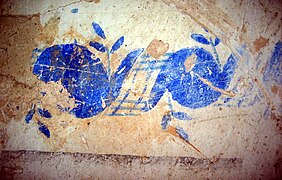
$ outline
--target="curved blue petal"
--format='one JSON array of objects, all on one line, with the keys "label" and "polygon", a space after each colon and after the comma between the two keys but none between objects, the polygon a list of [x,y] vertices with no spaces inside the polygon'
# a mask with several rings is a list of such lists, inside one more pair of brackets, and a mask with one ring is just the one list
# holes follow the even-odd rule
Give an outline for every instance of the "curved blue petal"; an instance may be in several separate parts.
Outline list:
[{"label": "curved blue petal", "polygon": [[124,36],[121,37],[114,43],[110,52],[112,54],[119,49],[124,42]]},{"label": "curved blue petal", "polygon": [[95,32],[98,36],[104,39],[106,39],[106,37],[103,30],[100,26],[100,25],[94,22],[93,21],[92,25]]},{"label": "curved blue petal", "polygon": [[191,34],[191,38],[198,42],[203,44],[207,44],[207,45],[211,43],[207,40],[209,39],[207,39],[201,34]]},{"label": "curved blue petal", "polygon": [[92,42],[92,41],[88,44],[93,47],[98,51],[102,52],[106,52],[107,50],[107,49],[104,45],[97,42]]}]

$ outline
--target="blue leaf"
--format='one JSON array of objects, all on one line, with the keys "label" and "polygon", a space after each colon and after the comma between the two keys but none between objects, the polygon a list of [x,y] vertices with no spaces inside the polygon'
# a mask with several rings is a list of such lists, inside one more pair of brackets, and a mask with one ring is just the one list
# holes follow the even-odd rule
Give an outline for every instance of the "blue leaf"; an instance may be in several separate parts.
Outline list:
[{"label": "blue leaf", "polygon": [[176,133],[180,135],[180,137],[187,141],[189,141],[189,136],[188,135],[183,128],[179,127],[176,127]]},{"label": "blue leaf", "polygon": [[107,49],[104,45],[97,42],[94,42],[90,41],[89,45],[93,47],[97,50],[101,52],[106,52],[107,50]]},{"label": "blue leaf", "polygon": [[110,52],[112,54],[120,48],[120,47],[124,42],[124,36],[121,37],[114,43]]},{"label": "blue leaf", "polygon": [[31,109],[27,114],[25,118],[26,123],[29,124],[32,119],[34,114],[35,114],[35,110],[33,109]]},{"label": "blue leaf", "polygon": [[48,110],[44,109],[38,108],[38,112],[40,116],[47,118],[51,118],[52,116],[50,112]]},{"label": "blue leaf", "polygon": [[206,39],[203,35],[199,34],[193,34],[192,33],[191,38],[198,42],[203,44],[207,44],[207,45],[211,43],[207,40],[209,39]]},{"label": "blue leaf", "polygon": [[103,30],[100,26],[100,25],[94,22],[93,21],[92,25],[94,29],[94,30],[98,36],[102,37],[100,38],[106,39],[106,37]]},{"label": "blue leaf", "polygon": [[78,8],[75,8],[70,11],[73,13],[77,13],[78,12]]},{"label": "blue leaf", "polygon": [[222,41],[220,39],[216,37],[214,44],[214,46],[216,46]]},{"label": "blue leaf", "polygon": [[172,112],[172,116],[180,120],[192,120],[192,119],[187,113],[183,112]]},{"label": "blue leaf", "polygon": [[171,114],[168,114],[164,115],[162,119],[161,124],[163,130],[166,130],[171,120]]},{"label": "blue leaf", "polygon": [[50,132],[47,126],[46,125],[39,121],[37,122],[39,130],[48,138],[50,138]]}]

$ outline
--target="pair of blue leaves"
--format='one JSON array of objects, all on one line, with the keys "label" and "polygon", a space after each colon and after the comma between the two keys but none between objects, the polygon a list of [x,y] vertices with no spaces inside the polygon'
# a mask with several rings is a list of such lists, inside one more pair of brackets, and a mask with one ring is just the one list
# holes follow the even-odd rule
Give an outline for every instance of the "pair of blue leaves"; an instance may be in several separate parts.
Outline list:
[{"label": "pair of blue leaves", "polygon": [[[123,36],[119,38],[113,45],[110,51],[111,55],[112,54],[118,50],[124,42],[124,36]],[[103,52],[105,52],[109,49],[106,47],[102,44],[98,42],[94,42],[90,41],[89,45],[93,47],[98,51]]]},{"label": "pair of blue leaves", "polygon": [[51,114],[48,110],[44,109],[38,108],[38,112],[41,117],[50,118],[53,116]]},{"label": "pair of blue leaves", "polygon": [[[100,25],[94,22],[92,24],[94,30],[97,35],[103,39],[106,39],[105,33],[104,32]],[[121,36],[113,45],[110,51],[111,55],[112,54],[118,50],[122,45],[124,42],[124,36]],[[109,51],[108,50],[108,48],[102,44],[98,42],[92,42],[92,41],[88,44],[93,47],[98,51],[103,52]]]},{"label": "pair of blue leaves", "polygon": [[161,122],[162,129],[165,129],[163,130],[167,129],[168,126],[171,121],[171,118],[174,117],[180,120],[192,120],[192,119],[187,113],[183,112],[177,112],[174,111],[170,112],[164,115]]},{"label": "pair of blue leaves", "polygon": [[[50,112],[48,110],[39,108],[36,110],[38,110],[38,114],[42,117],[47,118],[51,118],[52,116]],[[34,104],[33,106],[28,112],[25,118],[26,123],[29,124],[30,121],[32,120],[33,116],[34,115],[36,111],[35,112]]]},{"label": "pair of blue leaves", "polygon": [[[47,126],[43,123],[39,121],[37,122],[38,126],[38,129],[48,138],[50,138],[50,132]],[[25,118],[26,123],[29,124],[33,117],[36,111],[35,110],[35,105],[33,104],[31,109],[28,112]],[[41,117],[50,118],[52,117],[51,113],[47,110],[45,109],[37,108],[38,112]]]},{"label": "pair of blue leaves", "polygon": [[[202,44],[208,45],[212,43],[211,41],[213,40],[210,41],[205,37],[201,34],[191,34],[191,38],[198,42]],[[214,46],[216,46],[221,42],[219,38],[216,37],[214,42],[213,43]]]}]

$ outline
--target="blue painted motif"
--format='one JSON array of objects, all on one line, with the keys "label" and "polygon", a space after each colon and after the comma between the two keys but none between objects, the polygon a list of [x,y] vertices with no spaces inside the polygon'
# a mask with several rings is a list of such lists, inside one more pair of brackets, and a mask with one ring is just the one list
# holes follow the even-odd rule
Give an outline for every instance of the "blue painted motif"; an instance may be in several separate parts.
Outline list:
[{"label": "blue painted motif", "polygon": [[[227,61],[222,70],[219,67],[219,66],[213,57],[211,53],[204,49],[199,47],[195,47],[191,48],[185,48],[178,51],[174,53],[167,59],[167,63],[162,67],[160,72],[151,91],[150,96],[148,103],[144,108],[145,112],[155,107],[158,102],[166,91],[167,90],[171,93],[172,99],[176,101],[181,105],[192,109],[199,108],[207,106],[216,101],[221,95],[221,93],[215,90],[201,80],[204,79],[210,82],[213,86],[224,90],[228,87],[231,80],[234,74],[235,69],[237,65],[236,60],[232,54],[229,57]],[[194,54],[197,57],[195,65],[192,70],[186,73],[184,64],[187,58]]]},{"label": "blue painted motif", "polygon": [[172,116],[180,120],[192,120],[192,119],[189,115],[184,112],[178,112],[172,111]]},{"label": "blue painted motif", "polygon": [[176,133],[182,138],[188,142],[189,142],[189,136],[188,135],[182,127],[176,127]]},{"label": "blue painted motif", "polygon": [[92,41],[88,44],[93,47],[98,51],[102,52],[106,52],[107,51],[107,47],[104,46],[104,45],[97,42],[92,42]]},{"label": "blue painted motif", "polygon": [[[37,59],[34,65],[33,74],[37,75],[39,79],[45,82],[49,82],[51,81],[56,82],[60,80],[65,89],[70,93],[71,97],[75,98],[76,107],[69,111],[79,118],[86,118],[94,116],[101,112],[113,102],[118,97],[124,80],[128,75],[136,60],[143,51],[143,49],[139,49],[131,52],[121,62],[115,73],[110,74],[109,66],[108,65],[108,72],[99,58],[93,58],[94,54],[85,47],[74,43],[72,44],[61,44],[55,45],[44,50]],[[109,51],[107,47],[97,42],[90,42],[90,45],[99,51],[104,52]],[[92,24],[95,31],[101,38],[106,38],[103,30],[98,24],[93,22]],[[125,39],[121,36],[112,47],[113,52],[119,49]],[[111,61],[108,58],[108,63]]]},{"label": "blue painted motif", "polygon": [[206,38],[201,34],[191,34],[191,38],[200,43],[208,45],[209,44],[210,44],[209,40]]},{"label": "blue painted motif", "polygon": [[32,119],[34,114],[35,114],[35,110],[34,109],[30,109],[32,110],[29,110],[25,118],[26,123],[29,124]]},{"label": "blue painted motif", "polygon": [[119,49],[124,42],[124,36],[121,37],[114,43],[110,52],[112,54]]},{"label": "blue painted motif", "polygon": [[167,114],[165,114],[162,119],[161,124],[163,130],[165,130],[169,127],[168,126],[172,119],[171,118],[171,114],[169,113]]},{"label": "blue painted motif", "polygon": [[40,116],[47,118],[51,118],[52,116],[50,112],[48,110],[44,109],[38,108],[38,112]]},{"label": "blue painted motif", "polygon": [[[239,77],[236,84],[233,89],[235,93],[239,92],[238,88],[242,80],[243,81],[247,81],[244,83],[246,83],[248,87],[244,91],[240,90],[240,96],[237,96],[233,98],[222,98],[220,99],[224,102],[223,103],[215,104],[216,106],[237,107],[246,107],[255,105],[257,103],[261,102],[261,101],[264,97],[263,93],[252,78],[246,79],[245,80],[241,77]],[[282,82],[282,78],[281,74],[282,70],[282,42],[278,41],[275,46],[271,56],[267,62],[265,67],[266,67],[263,75],[262,82],[264,83],[265,87],[270,87],[275,83],[280,85]],[[260,71],[260,65],[262,61],[261,56],[259,53],[258,58],[258,62],[256,66],[255,70]],[[238,49],[238,52],[242,55],[246,56],[245,50],[246,46],[245,45],[240,49]],[[265,120],[270,114],[270,108],[267,108],[264,113]]]},{"label": "blue painted motif", "polygon": [[128,54],[126,58],[121,63],[116,72],[110,77],[108,77],[106,70],[99,58],[95,59],[91,58],[92,54],[86,47],[74,44],[64,44],[60,45],[55,45],[46,49],[39,57],[34,65],[33,73],[37,75],[39,79],[45,82],[55,81],[56,82],[60,80],[62,84],[67,90],[76,100],[77,106],[70,112],[79,118],[86,118],[91,117],[101,112],[115,100],[119,94],[123,81],[127,76],[134,63],[143,50],[142,49],[136,50]]},{"label": "blue painted motif", "polygon": [[[149,100],[144,102],[143,96],[147,90],[147,84],[145,85],[139,98],[135,100],[127,100],[131,91],[131,87],[126,91],[121,100],[117,100],[118,106],[112,107],[113,111],[107,115],[114,116],[135,116],[132,110],[144,111],[148,111],[155,107],[166,91],[172,95],[168,98],[170,110],[171,111],[164,115],[161,122],[162,129],[167,129],[173,117],[179,120],[189,120],[193,119],[186,113],[173,110],[171,99],[177,102],[181,105],[192,109],[205,107],[218,100],[221,94],[216,88],[224,90],[228,87],[234,73],[237,63],[235,57],[231,54],[222,69],[217,52],[216,47],[221,41],[217,38],[207,38],[200,34],[192,34],[191,38],[197,42],[212,47],[213,54],[201,47],[183,48],[176,52],[168,53],[164,54],[165,60],[147,60],[151,56],[147,55],[142,55],[143,61],[135,68],[132,82],[133,84],[139,71],[147,71],[146,82],[150,79],[152,72],[158,69],[160,71],[151,90]],[[37,59],[33,68],[33,74],[37,75],[39,79],[45,82],[56,82],[60,81],[65,89],[70,93],[70,98],[74,98],[76,107],[72,109],[58,106],[61,111],[73,113],[77,118],[86,118],[94,116],[98,114],[111,105],[118,97],[124,80],[127,76],[138,58],[144,49],[139,49],[131,52],[123,59],[115,72],[111,73],[110,65],[111,55],[117,51],[124,43],[124,37],[122,36],[110,47],[105,46],[100,42],[89,42],[90,46],[103,53],[107,53],[107,69],[100,60],[86,47],[78,44],[76,39],[74,43],[66,44],[59,44],[46,48]],[[106,35],[98,23],[93,22],[92,25],[95,33],[102,39],[106,39]],[[38,121],[39,130],[47,137],[50,138],[50,132],[45,124]],[[193,55],[197,58],[191,69],[187,70],[184,63]],[[176,133],[185,140],[189,141],[188,134],[180,127],[176,127]],[[42,117],[51,118],[52,116],[47,110],[38,108],[38,112]],[[122,106],[123,103],[134,103],[133,107]],[[129,113],[118,113],[119,110],[129,110]],[[140,104],[145,107],[136,107]],[[27,119],[33,118],[30,114]]]},{"label": "blue painted motif", "polygon": [[103,39],[107,39],[106,38],[105,34],[103,30],[100,26],[100,25],[94,22],[92,24],[94,31],[97,35]]},{"label": "blue painted motif", "polygon": [[216,37],[215,39],[214,46],[216,46],[222,41],[220,39]]},{"label": "blue painted motif", "polygon": [[70,11],[73,13],[78,13],[78,8],[74,8]]},{"label": "blue painted motif", "polygon": [[274,82],[280,85],[282,84],[282,41],[278,41],[275,46],[273,53],[269,61],[268,61],[266,66],[267,68],[263,76],[263,81],[266,82]]},{"label": "blue painted motif", "polygon": [[50,138],[50,132],[47,126],[41,122],[39,121],[37,122],[39,131],[44,134],[47,138]]}]

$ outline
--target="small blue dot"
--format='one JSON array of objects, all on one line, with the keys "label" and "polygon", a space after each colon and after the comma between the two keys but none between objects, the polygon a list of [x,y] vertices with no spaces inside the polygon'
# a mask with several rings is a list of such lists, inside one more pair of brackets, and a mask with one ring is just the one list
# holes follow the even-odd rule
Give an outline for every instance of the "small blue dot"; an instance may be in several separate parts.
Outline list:
[{"label": "small blue dot", "polygon": [[70,11],[73,13],[77,13],[78,12],[78,8],[75,8]]}]

